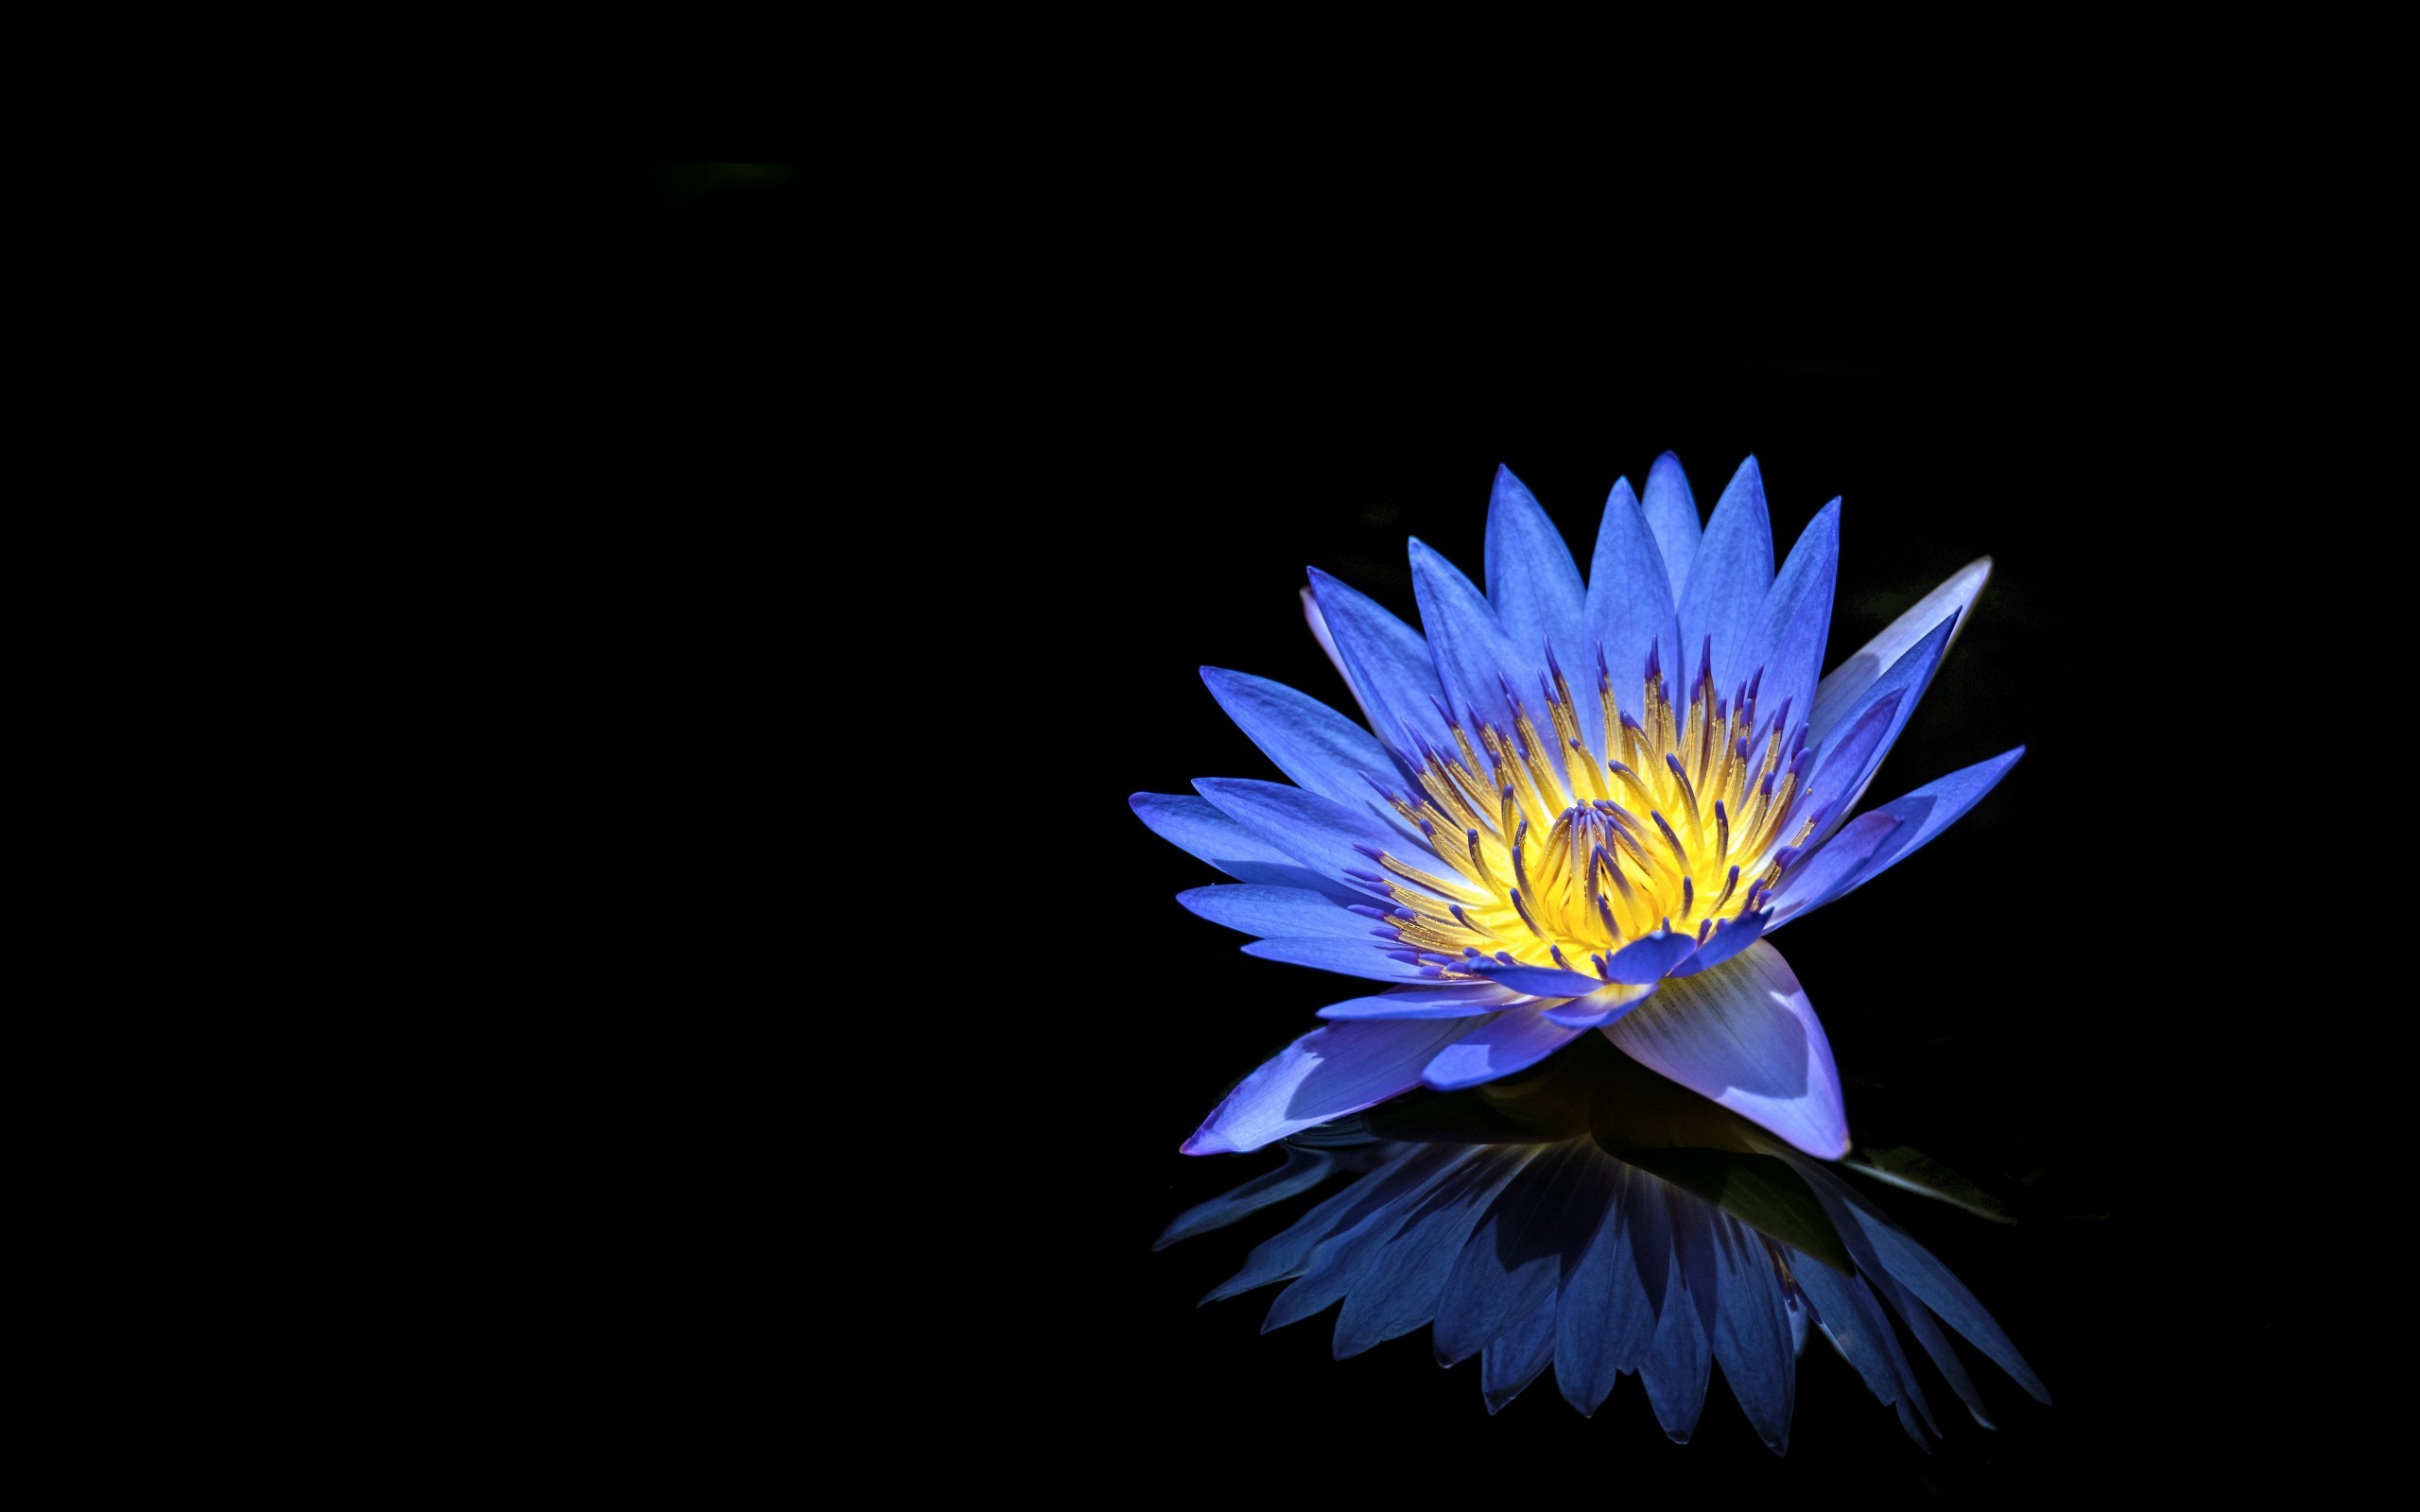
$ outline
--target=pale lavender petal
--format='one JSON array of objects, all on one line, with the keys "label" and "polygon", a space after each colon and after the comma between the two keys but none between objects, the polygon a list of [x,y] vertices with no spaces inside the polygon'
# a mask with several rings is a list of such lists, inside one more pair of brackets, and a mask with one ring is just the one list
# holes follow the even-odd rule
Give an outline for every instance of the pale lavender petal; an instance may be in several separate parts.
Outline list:
[{"label": "pale lavender petal", "polygon": [[1367,887],[1327,878],[1274,847],[1199,796],[1137,793],[1129,798],[1132,808],[1155,833],[1221,871],[1248,883],[1311,889],[1342,902],[1366,903],[1372,900]]},{"label": "pale lavender petal", "polygon": [[1651,532],[1668,575],[1668,599],[1676,605],[1692,571],[1703,535],[1699,512],[1682,466],[1674,454],[1666,452],[1652,464],[1641,501],[1642,513]]},{"label": "pale lavender petal", "polygon": [[1818,1159],[1839,1159],[1850,1146],[1839,1078],[1827,1040],[1793,972],[1770,942],[1761,938],[1731,960],[1695,976],[1668,978],[1655,996],[1603,1031],[1620,1049],[1660,1074],[1720,1104]]},{"label": "pale lavender petal", "polygon": [[1307,1127],[1371,1107],[1420,1084],[1422,1072],[1440,1047],[1467,1033],[1465,1021],[1388,1020],[1335,1022],[1303,1037],[1244,1078],[1182,1147],[1183,1154],[1206,1155],[1253,1150]]},{"label": "pale lavender petal", "polygon": [[1757,464],[1753,456],[1744,460],[1712,512],[1695,561],[1677,603],[1686,666],[1667,669],[1668,685],[1678,689],[1682,697],[1696,676],[1701,649],[1711,639],[1715,687],[1725,694],[1753,670],[1741,663],[1773,580],[1773,558],[1770,522]]},{"label": "pale lavender petal", "polygon": [[1486,526],[1484,568],[1486,596],[1513,644],[1534,660],[1540,647],[1551,644],[1557,657],[1567,669],[1579,664],[1584,589],[1567,543],[1529,489],[1505,467],[1498,466]]},{"label": "pale lavender petal", "polygon": [[1437,1091],[1456,1091],[1492,1081],[1532,1065],[1583,1032],[1552,1023],[1534,1008],[1518,1008],[1507,1012],[1439,1048],[1422,1071],[1421,1081]]},{"label": "pale lavender petal", "polygon": [[1372,940],[1383,926],[1322,895],[1306,889],[1236,883],[1194,888],[1177,895],[1177,901],[1190,911],[1213,922],[1258,936],[1310,937]]},{"label": "pale lavender petal", "polygon": [[1807,717],[1810,740],[1821,743],[1883,673],[1946,619],[1955,618],[1952,637],[1966,619],[1963,611],[1979,593],[1991,575],[1992,559],[1984,556],[1966,565],[1919,601],[1820,681]]}]

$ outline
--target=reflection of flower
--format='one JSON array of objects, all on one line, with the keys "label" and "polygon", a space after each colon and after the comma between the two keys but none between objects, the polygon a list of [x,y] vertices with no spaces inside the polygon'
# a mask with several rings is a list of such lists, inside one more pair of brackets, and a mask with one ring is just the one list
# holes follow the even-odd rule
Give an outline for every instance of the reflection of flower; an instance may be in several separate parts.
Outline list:
[{"label": "reflection of flower", "polygon": [[1359,1177],[1262,1245],[1211,1299],[1284,1280],[1266,1327],[1301,1320],[1341,1301],[1333,1334],[1339,1359],[1427,1325],[1441,1365],[1477,1356],[1487,1409],[1497,1411],[1551,1365],[1560,1393],[1582,1413],[1595,1413],[1624,1372],[1638,1375],[1663,1431],[1684,1442],[1697,1424],[1715,1363],[1757,1433],[1776,1452],[1787,1449],[1799,1350],[1811,1328],[1830,1341],[1921,1446],[1941,1430],[1912,1362],[1920,1351],[1987,1428],[1984,1401],[1942,1327],[1945,1323],[2044,1402],[2048,1394],[2000,1328],[1962,1283],[1843,1178],[1753,1125],[1646,1071],[1592,1037],[1544,1067],[1465,1093],[1418,1093],[1287,1140],[1284,1166],[1181,1215],[1160,1238],[1162,1246],[1307,1192],[1340,1170]]},{"label": "reflection of flower", "polygon": [[1237,672],[1203,669],[1214,696],[1291,782],[1203,779],[1197,796],[1136,794],[1132,805],[1155,832],[1237,880],[1181,896],[1197,914],[1257,936],[1247,952],[1383,984],[1319,1010],[1326,1021],[1243,1080],[1184,1146],[1195,1155],[1253,1149],[1414,1089],[1464,1090],[1522,1071],[1596,1028],[1631,1056],[1820,1158],[1849,1147],[1838,1079],[1825,1036],[1793,973],[1764,935],[1874,877],[1939,833],[1996,783],[2022,748],[1946,776],[1854,819],[1849,815],[1924,691],[1990,563],[1970,563],[1821,680],[1833,593],[1839,501],[1814,517],[1776,574],[1761,481],[1753,458],[1738,470],[1703,530],[1681,466],[1668,454],[1651,469],[1643,500],[1618,482],[1605,508],[1586,582],[1543,508],[1511,473],[1499,471],[1487,526],[1484,591],[1418,541],[1410,555],[1422,630],[1316,570],[1304,598],[1310,622],[1367,719],[1368,729],[1293,689]]}]

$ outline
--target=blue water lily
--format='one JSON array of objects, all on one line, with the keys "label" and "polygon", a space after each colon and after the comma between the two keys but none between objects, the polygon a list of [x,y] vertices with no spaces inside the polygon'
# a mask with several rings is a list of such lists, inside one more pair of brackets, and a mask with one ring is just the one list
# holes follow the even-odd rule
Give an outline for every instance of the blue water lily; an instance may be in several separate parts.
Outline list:
[{"label": "blue water lily", "polygon": [[1931,840],[1990,790],[2023,752],[2015,748],[1859,814],[1858,802],[1927,687],[1991,567],[1987,558],[1962,568],[1825,675],[1841,501],[1819,511],[1775,571],[1770,519],[1754,458],[1740,465],[1703,526],[1681,464],[1668,453],[1651,470],[1643,496],[1617,481],[1606,504],[1586,578],[1542,506],[1509,471],[1498,470],[1486,526],[1484,590],[1418,540],[1409,543],[1419,629],[1316,568],[1303,597],[1311,628],[1343,677],[1361,721],[1284,684],[1219,667],[1201,673],[1225,711],[1288,780],[1202,779],[1194,795],[1135,794],[1132,805],[1155,832],[1236,880],[1179,896],[1195,914],[1255,936],[1246,951],[1374,984],[1319,1010],[1325,1022],[1243,1079],[1183,1146],[1191,1155],[1253,1150],[1419,1088],[1455,1091],[1519,1073],[1593,1031],[1646,1065],[1823,1160],[1850,1147],[1839,1080],[1824,1030],[1797,977],[1768,937],[1782,925],[1858,887]]}]

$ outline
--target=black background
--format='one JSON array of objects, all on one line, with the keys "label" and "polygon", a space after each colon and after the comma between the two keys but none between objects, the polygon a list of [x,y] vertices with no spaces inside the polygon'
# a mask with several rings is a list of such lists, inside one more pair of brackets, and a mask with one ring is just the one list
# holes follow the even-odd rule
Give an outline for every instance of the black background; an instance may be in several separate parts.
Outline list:
[{"label": "black background", "polygon": [[[2272,1242],[2244,1194],[2280,1201],[2277,1148],[2204,1109],[2226,1006],[2189,962],[2206,863],[2190,850],[2211,665],[2239,619],[2203,615],[2207,576],[2188,560],[2239,427],[2247,336],[2175,291],[2169,237],[2109,198],[1721,201],[1686,215],[1644,200],[1531,219],[1478,185],[1346,198],[1326,182],[1014,183],[982,175],[870,205],[809,164],[529,163],[498,170],[483,199],[511,324],[492,384],[518,502],[495,514],[522,852],[553,889],[503,1091],[511,1163],[478,1215],[477,1394],[508,1437],[594,1465],[672,1433],[772,1453],[868,1417],[1012,1483],[1086,1493],[1395,1494],[1469,1481],[1520,1495],[1523,1466],[1610,1489],[1857,1486],[1890,1501],[2047,1494],[2084,1484],[2175,1488],[2266,1453],[2235,1426],[2306,1325],[2241,1296]],[[1695,1444],[1664,1441],[1634,1380],[1583,1420],[1542,1380],[1490,1419],[1470,1367],[1439,1372],[1419,1335],[1333,1363],[1323,1318],[1259,1336],[1268,1294],[1195,1308],[1276,1218],[1150,1252],[1167,1218],[1270,1163],[1176,1154],[1224,1090],[1343,992],[1320,973],[1252,959],[1172,898],[1216,874],[1143,829],[1125,799],[1208,776],[1276,776],[1199,682],[1203,663],[1263,675],[1351,707],[1302,622],[1295,592],[1317,564],[1416,623],[1403,542],[1416,535],[1477,576],[1492,473],[1511,466],[1586,560],[1607,490],[1672,450],[1707,511],[1744,456],[1761,464],[1779,556],[1828,499],[1845,501],[1830,664],[1972,558],[1993,556],[1994,579],[1870,795],[1879,800],[2022,743],[2030,753],[1976,812],[1889,875],[1778,936],[1829,1031],[1859,1143],[1917,1145],[2002,1197],[2018,1221],[2003,1227],[1899,1194],[1882,1200],[1991,1307],[2054,1392],[2040,1407],[1972,1355],[1999,1431],[1956,1417],[1927,1457],[1835,1358],[1809,1349],[1789,1456],[1761,1448],[1717,1382]]]}]

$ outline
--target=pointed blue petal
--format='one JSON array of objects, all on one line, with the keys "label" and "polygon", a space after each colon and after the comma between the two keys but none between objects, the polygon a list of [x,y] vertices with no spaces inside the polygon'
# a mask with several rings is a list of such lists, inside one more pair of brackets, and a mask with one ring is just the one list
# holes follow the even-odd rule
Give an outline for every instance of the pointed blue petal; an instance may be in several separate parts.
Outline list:
[{"label": "pointed blue petal", "polygon": [[1450,736],[1436,714],[1434,700],[1442,694],[1425,637],[1367,596],[1313,567],[1309,572],[1316,608],[1335,650],[1335,657],[1380,741],[1398,752],[1414,749],[1407,732],[1450,747]]},{"label": "pointed blue petal", "polygon": [[1850,821],[1813,853],[1793,866],[1773,896],[1773,928],[1833,899],[1858,879],[1878,848],[1886,844],[1901,826],[1896,816],[1879,809]]},{"label": "pointed blue petal", "polygon": [[1793,1407],[1796,1368],[1794,1339],[1781,1283],[1761,1241],[1730,1216],[1718,1213],[1713,1221],[1719,1274],[1713,1343],[1716,1358],[1739,1405],[1766,1445],[1776,1453],[1786,1452]]},{"label": "pointed blue petal", "polygon": [[1902,820],[1899,830],[1888,836],[1846,883],[1837,887],[1830,896],[1838,898],[1871,880],[1939,834],[1987,794],[2025,752],[2021,746],[2000,755],[1938,779],[1872,812]]},{"label": "pointed blue petal", "polygon": [[[1757,707],[1777,710],[1785,699],[1792,710],[1806,710],[1818,683],[1831,619],[1839,548],[1840,500],[1834,499],[1805,527],[1772,583],[1739,669],[1751,677],[1762,668]],[[1727,693],[1732,684],[1717,684]]]},{"label": "pointed blue petal", "polygon": [[1367,814],[1287,784],[1246,779],[1213,778],[1197,780],[1195,786],[1204,799],[1273,847],[1336,883],[1357,885],[1380,901],[1392,901],[1385,881],[1377,879],[1377,865],[1371,852],[1407,850],[1404,838]]},{"label": "pointed blue petal", "polygon": [[[1856,1369],[1879,1400],[1888,1405],[1910,1404],[1935,1435],[1940,1431],[1887,1315],[1863,1279],[1840,1274],[1822,1263],[1793,1254],[1793,1274],[1820,1314],[1825,1337],[1839,1354]],[[1923,1434],[1911,1434],[1922,1446],[1926,1441]]]},{"label": "pointed blue petal", "polygon": [[1423,1144],[1322,1201],[1284,1230],[1253,1248],[1243,1268],[1202,1298],[1205,1303],[1304,1274],[1317,1247],[1354,1227],[1372,1212],[1397,1202],[1409,1202],[1442,1180],[1468,1157],[1465,1148],[1443,1144]]},{"label": "pointed blue petal", "polygon": [[1256,957],[1288,963],[1372,981],[1412,984],[1436,981],[1415,962],[1400,959],[1388,953],[1401,949],[1376,939],[1362,941],[1317,937],[1279,938],[1256,939],[1241,947],[1244,954]]},{"label": "pointed blue petal", "polygon": [[1658,929],[1614,953],[1607,962],[1607,976],[1615,983],[1651,984],[1661,981],[1669,971],[1698,949],[1694,936],[1686,931]]},{"label": "pointed blue petal", "polygon": [[1592,1415],[1613,1389],[1618,1371],[1635,1371],[1651,1340],[1656,1322],[1653,1302],[1635,1276],[1625,1214],[1630,1183],[1638,1177],[1627,1167],[1607,1158],[1592,1165],[1589,1184],[1574,1200],[1577,1214],[1601,1213],[1583,1248],[1565,1264],[1559,1304],[1558,1333],[1554,1365],[1559,1386],[1568,1402],[1584,1415]]},{"label": "pointed blue petal", "polygon": [[2039,1401],[2049,1402],[2049,1393],[1994,1318],[1965,1286],[1940,1261],[1867,1203],[1858,1200],[1845,1205],[1872,1245],[1881,1265],[1891,1276],[1991,1359]]},{"label": "pointed blue petal", "polygon": [[1543,1014],[1549,1022],[1572,1029],[1597,1028],[1613,1022],[1643,1001],[1656,989],[1656,984],[1616,984],[1602,986],[1593,993],[1559,1005],[1543,1006]]},{"label": "pointed blue petal", "polygon": [[1858,701],[1880,675],[1947,618],[1962,626],[1965,610],[1987,582],[1993,565],[1988,556],[1971,562],[1927,594],[1820,681],[1807,715],[1810,740],[1821,743]]},{"label": "pointed blue petal", "polygon": [[1393,987],[1379,994],[1342,1001],[1318,1009],[1319,1017],[1329,1019],[1441,1019],[1468,1018],[1497,1011],[1531,1001],[1527,995],[1487,983]]},{"label": "pointed blue petal", "polygon": [[1130,797],[1130,806],[1154,833],[1224,873],[1249,883],[1312,889],[1343,902],[1365,903],[1371,901],[1367,888],[1329,879],[1277,849],[1199,796],[1138,793]]},{"label": "pointed blue petal", "polygon": [[[1845,817],[1871,781],[1918,703],[1954,632],[1954,623],[1945,621],[1910,648],[1865,691],[1817,747],[1815,780],[1823,784],[1824,799],[1834,804],[1835,820]],[[1897,699],[1879,740],[1852,764],[1842,753],[1863,741],[1858,723],[1875,710],[1890,704]]]},{"label": "pointed blue petal", "polygon": [[1742,663],[1773,579],[1773,556],[1770,523],[1759,472],[1753,455],[1742,463],[1709,518],[1704,537],[1678,601],[1682,648],[1689,662],[1685,667],[1667,670],[1668,684],[1685,692],[1695,678],[1701,647],[1711,638],[1715,687],[1725,693],[1754,670]]},{"label": "pointed blue petal", "polygon": [[1582,1032],[1550,1022],[1535,1008],[1515,1008],[1494,1019],[1437,1050],[1420,1076],[1426,1085],[1439,1091],[1456,1091],[1491,1081],[1530,1067]]},{"label": "pointed blue petal", "polygon": [[1553,1357],[1556,1335],[1556,1301],[1551,1286],[1537,1298],[1527,1314],[1487,1346],[1481,1361],[1481,1386],[1487,1410],[1492,1415],[1501,1411],[1541,1374]]},{"label": "pointed blue petal", "polygon": [[1459,1362],[1480,1350],[1554,1293],[1560,1277],[1561,1247],[1558,1225],[1568,1217],[1564,1200],[1572,1184],[1579,1150],[1576,1143],[1547,1147],[1511,1181],[1465,1243],[1442,1289],[1433,1325],[1434,1350],[1442,1363]]},{"label": "pointed blue petal", "polygon": [[1839,1079],[1828,1041],[1794,974],[1769,940],[1760,939],[1724,964],[1693,976],[1669,978],[1655,995],[1603,1032],[1617,1047],[1660,1074],[1720,1104],[1819,1159],[1839,1159],[1850,1147]]},{"label": "pointed blue petal", "polygon": [[[1564,662],[1573,686],[1583,732],[1593,739],[1592,750],[1600,759],[1612,752],[1604,734],[1601,700],[1593,696],[1599,648],[1619,704],[1636,713],[1640,696],[1639,674],[1651,647],[1660,644],[1663,663],[1676,665],[1682,650],[1674,602],[1673,581],[1646,516],[1625,479],[1616,482],[1607,501],[1592,558],[1583,612],[1585,646],[1581,663]],[[1687,532],[1693,548],[1697,531],[1694,505],[1685,502],[1685,482],[1679,485],[1687,516]]]},{"label": "pointed blue petal", "polygon": [[1332,1349],[1337,1358],[1348,1358],[1382,1342],[1412,1332],[1432,1319],[1443,1285],[1469,1235],[1502,1189],[1534,1154],[1534,1147],[1489,1146],[1476,1152],[1456,1181],[1444,1183],[1422,1201],[1421,1210],[1386,1246],[1377,1262],[1346,1297],[1336,1325]]},{"label": "pointed blue petal", "polygon": [[1374,930],[1383,927],[1365,915],[1356,914],[1328,896],[1308,889],[1254,884],[1229,884],[1193,888],[1177,895],[1177,902],[1200,917],[1220,925],[1258,936],[1322,937],[1374,942]]},{"label": "pointed blue petal", "polygon": [[1466,1021],[1378,1020],[1337,1022],[1303,1037],[1244,1078],[1182,1147],[1184,1154],[1203,1155],[1253,1150],[1311,1125],[1371,1107],[1419,1083],[1422,1071],[1442,1045],[1468,1032]]},{"label": "pointed blue petal", "polygon": [[1674,455],[1667,451],[1652,464],[1641,502],[1642,513],[1651,532],[1668,577],[1668,597],[1676,606],[1691,574],[1702,538],[1700,515],[1681,463]]},{"label": "pointed blue petal", "polygon": [[1697,974],[1722,964],[1754,942],[1772,924],[1773,915],[1770,908],[1718,921],[1707,942],[1674,969],[1670,975],[1684,977]]},{"label": "pointed blue petal", "polygon": [[1502,682],[1510,676],[1516,690],[1533,702],[1534,678],[1524,675],[1530,665],[1543,665],[1542,650],[1524,656],[1503,630],[1492,607],[1458,568],[1416,538],[1409,542],[1411,572],[1422,623],[1450,713],[1460,720],[1473,713],[1509,734],[1514,729]]},{"label": "pointed blue petal", "polygon": [[1337,1170],[1337,1158],[1328,1152],[1284,1145],[1282,1164],[1221,1194],[1188,1209],[1170,1221],[1150,1246],[1155,1252],[1182,1240],[1228,1226],[1262,1209],[1307,1191]]},{"label": "pointed blue petal", "polygon": [[[1660,1258],[1642,1249],[1638,1258],[1643,1265],[1662,1258],[1667,1273],[1656,1330],[1640,1366],[1640,1374],[1659,1425],[1674,1442],[1686,1443],[1702,1413],[1713,1357],[1700,1314],[1684,1282],[1678,1242],[1669,1242]],[[1679,1222],[1687,1211],[1671,1201],[1676,1195],[1694,1202],[1657,1182],[1669,1222]]]},{"label": "pointed blue petal", "polygon": [[1297,786],[1355,809],[1368,809],[1388,820],[1393,816],[1373,788],[1372,780],[1392,783],[1401,776],[1392,756],[1375,737],[1340,713],[1289,687],[1269,679],[1213,667],[1203,667],[1202,679],[1230,718]]},{"label": "pointed blue petal", "polygon": [[[1580,665],[1580,640],[1584,596],[1582,577],[1565,541],[1532,494],[1508,469],[1498,466],[1486,528],[1484,566],[1486,596],[1507,636],[1521,652],[1533,659],[1549,643],[1566,670]],[[1532,689],[1523,687],[1524,697],[1532,696]]]},{"label": "pointed blue petal", "polygon": [[1467,969],[1514,990],[1543,998],[1569,998],[1586,996],[1606,984],[1592,976],[1557,968],[1474,960]]}]

